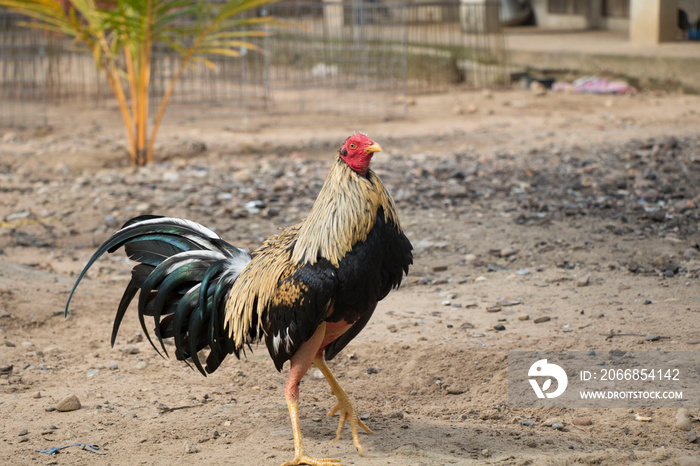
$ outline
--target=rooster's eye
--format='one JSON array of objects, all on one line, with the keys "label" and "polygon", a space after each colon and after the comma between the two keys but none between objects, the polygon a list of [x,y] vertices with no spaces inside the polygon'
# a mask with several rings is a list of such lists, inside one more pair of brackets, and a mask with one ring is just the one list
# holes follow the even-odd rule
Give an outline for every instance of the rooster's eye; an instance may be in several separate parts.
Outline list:
[{"label": "rooster's eye", "polygon": [[356,149],[356,145],[355,143],[351,143],[349,146],[352,150]]}]

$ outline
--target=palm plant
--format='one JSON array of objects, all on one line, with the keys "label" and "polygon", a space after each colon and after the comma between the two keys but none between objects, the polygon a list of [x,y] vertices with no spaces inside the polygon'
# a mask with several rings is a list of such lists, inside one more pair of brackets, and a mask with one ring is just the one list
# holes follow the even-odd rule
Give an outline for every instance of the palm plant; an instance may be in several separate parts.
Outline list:
[{"label": "palm plant", "polygon": [[[256,46],[244,39],[263,36],[267,34],[260,26],[274,21],[269,17],[241,17],[242,13],[277,0],[229,0],[223,3],[212,4],[201,0],[0,0],[0,7],[28,16],[35,21],[25,21],[24,26],[65,34],[88,47],[98,67],[102,69],[117,100],[127,133],[132,165],[143,165],[153,160],[154,142],[170,97],[181,74],[189,66],[199,63],[211,68],[216,67],[208,57],[215,55],[234,57],[239,56],[241,48],[259,50]],[[180,62],[163,95],[148,136],[149,93],[153,47],[155,43],[164,44],[179,55]]]}]

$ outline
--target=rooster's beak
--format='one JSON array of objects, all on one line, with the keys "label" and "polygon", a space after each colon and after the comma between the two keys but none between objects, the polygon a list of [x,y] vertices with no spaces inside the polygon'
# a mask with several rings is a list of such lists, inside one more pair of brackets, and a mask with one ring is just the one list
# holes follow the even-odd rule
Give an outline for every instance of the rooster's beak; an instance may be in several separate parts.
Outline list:
[{"label": "rooster's beak", "polygon": [[369,154],[372,153],[381,152],[382,150],[381,146],[378,143],[374,142],[372,144],[368,146],[365,150],[365,152]]}]

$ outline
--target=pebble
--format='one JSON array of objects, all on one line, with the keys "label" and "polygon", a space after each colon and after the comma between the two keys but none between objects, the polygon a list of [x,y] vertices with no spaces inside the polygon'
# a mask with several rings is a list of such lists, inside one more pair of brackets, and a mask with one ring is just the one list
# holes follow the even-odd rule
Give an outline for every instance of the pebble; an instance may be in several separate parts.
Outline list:
[{"label": "pebble", "polygon": [[576,285],[578,287],[584,287],[590,284],[590,275],[585,275],[587,276],[582,277],[577,280]]},{"label": "pebble", "polygon": [[55,409],[60,412],[68,412],[77,410],[81,408],[81,404],[79,400],[75,394],[71,394],[61,400],[55,405]]},{"label": "pebble", "polygon": [[90,378],[91,378],[99,374],[100,373],[100,369],[93,369],[87,373],[87,377]]},{"label": "pebble", "polygon": [[547,322],[551,320],[552,319],[548,316],[543,316],[541,317],[535,318],[533,322],[536,324]]},{"label": "pebble", "polygon": [[533,440],[529,440],[526,442],[526,446],[530,448],[536,448],[537,446],[537,442]]},{"label": "pebble", "polygon": [[315,379],[320,380],[324,379],[323,373],[318,369],[315,369],[311,374],[311,378]]},{"label": "pebble", "polygon": [[593,349],[589,349],[591,350],[588,350],[586,354],[589,356],[594,356],[596,355],[596,351]]},{"label": "pebble", "polygon": [[498,303],[499,305],[504,307],[515,306],[523,303],[521,302],[523,301],[516,300],[513,300],[509,301],[501,301]]},{"label": "pebble", "polygon": [[499,306],[497,305],[495,306],[487,307],[486,311],[492,313],[499,312],[503,309]]},{"label": "pebble", "polygon": [[698,438],[698,437],[695,431],[693,430],[689,430],[686,434],[687,441],[690,443],[694,443],[697,442]]},{"label": "pebble", "polygon": [[493,328],[498,331],[502,331],[506,330],[506,327],[502,324],[497,324],[496,326],[495,324]]},{"label": "pebble", "polygon": [[525,321],[529,320],[530,316],[527,314],[520,314],[516,316],[519,321]]},{"label": "pebble", "polygon": [[148,363],[145,361],[138,361],[135,366],[136,369],[145,369],[147,366],[148,368]]},{"label": "pebble", "polygon": [[577,418],[573,418],[572,420],[572,424],[578,426],[589,426],[593,424],[592,420],[589,418],[584,417],[581,417]]},{"label": "pebble", "polygon": [[369,374],[377,374],[378,372],[379,371],[375,368],[373,367],[369,367],[366,369],[366,373]]},{"label": "pebble", "polygon": [[564,428],[564,424],[562,423],[556,422],[551,425],[552,428],[556,430],[561,430]]},{"label": "pebble", "polygon": [[390,418],[399,419],[404,419],[405,416],[403,412],[399,411],[393,411],[389,416]]},{"label": "pebble", "polygon": [[199,447],[198,447],[191,442],[187,441],[184,443],[184,447],[185,453],[191,454],[196,453],[200,451]]},{"label": "pebble", "polygon": [[532,427],[534,425],[534,421],[530,420],[524,420],[526,421],[521,421],[521,425],[529,427]]},{"label": "pebble", "polygon": [[451,386],[446,389],[447,394],[456,395],[463,394],[464,392],[464,390],[456,387]]},{"label": "pebble", "polygon": [[24,436],[28,434],[28,429],[24,428],[23,430],[22,428],[18,434],[18,436]]},{"label": "pebble", "polygon": [[140,353],[140,349],[138,347],[132,346],[127,346],[123,348],[122,349],[122,353],[125,354],[136,354]]},{"label": "pebble", "polygon": [[527,269],[521,269],[516,272],[519,275],[525,275],[530,274],[530,271]]},{"label": "pebble", "polygon": [[645,340],[648,341],[655,341],[660,339],[660,335],[651,333],[645,336]]},{"label": "pebble", "polygon": [[676,414],[676,421],[675,425],[676,429],[683,431],[690,431],[692,428],[692,422],[690,418],[690,411],[686,408],[679,408]]}]

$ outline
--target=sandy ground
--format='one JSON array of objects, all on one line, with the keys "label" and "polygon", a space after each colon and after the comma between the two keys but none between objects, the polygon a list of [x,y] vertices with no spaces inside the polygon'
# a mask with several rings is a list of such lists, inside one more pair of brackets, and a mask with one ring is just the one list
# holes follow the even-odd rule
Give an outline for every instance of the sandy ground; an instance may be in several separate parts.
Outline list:
[{"label": "sandy ground", "polygon": [[[336,146],[352,131],[365,130],[385,148],[388,156],[376,158],[375,167],[395,195],[405,229],[416,249],[415,263],[405,284],[383,301],[367,327],[330,366],[376,435],[360,434],[367,454],[359,458],[347,433],[332,445],[337,420],[324,415],[335,404],[325,381],[312,371],[301,382],[301,423],[308,454],[341,458],[346,465],[517,464],[700,464],[700,445],[675,427],[674,409],[645,409],[649,422],[638,422],[635,409],[511,409],[507,403],[507,351],[512,350],[699,350],[700,312],[698,206],[700,202],[700,97],[654,94],[623,96],[532,95],[523,91],[496,93],[458,93],[418,98],[405,118],[388,120],[374,115],[282,115],[226,120],[175,107],[161,135],[157,164],[137,171],[127,166],[119,121],[106,111],[75,113],[44,130],[4,130],[0,147],[0,367],[13,366],[0,376],[0,462],[19,464],[188,464],[278,465],[293,457],[292,435],[284,399],[285,372],[277,374],[262,345],[245,361],[228,360],[207,379],[176,360],[160,358],[141,335],[135,312],[127,315],[114,348],[109,345],[112,320],[131,265],[120,255],[103,259],[80,287],[66,320],[61,313],[73,280],[97,246],[127,218],[146,211],[189,218],[215,227],[227,241],[251,248],[277,228],[302,218],[313,199]],[[245,204],[254,196],[272,205],[269,174],[278,166],[309,176],[281,176],[279,213],[244,214]],[[74,443],[97,444],[104,456],[74,447],[52,457],[36,450]],[[69,413],[50,410],[70,393],[78,396],[83,408]],[[494,313],[486,310],[504,301],[520,302]],[[553,417],[565,424],[561,431],[542,424]],[[619,201],[620,191],[640,194],[631,201]],[[574,418],[588,418],[590,426],[573,425]],[[220,201],[205,201],[222,193],[234,193]],[[649,332],[662,336],[655,342],[643,340]],[[611,330],[626,336],[607,338]]]}]

